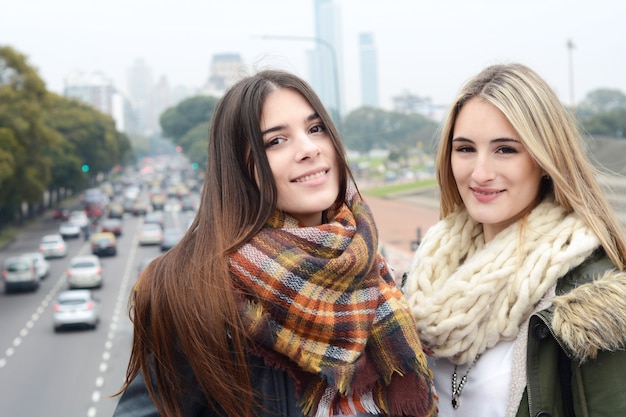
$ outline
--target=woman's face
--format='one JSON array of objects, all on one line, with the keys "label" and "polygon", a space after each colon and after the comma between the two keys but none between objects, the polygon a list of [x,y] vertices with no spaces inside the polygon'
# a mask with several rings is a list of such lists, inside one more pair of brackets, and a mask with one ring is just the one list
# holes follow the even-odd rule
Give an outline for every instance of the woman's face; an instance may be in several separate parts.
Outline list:
[{"label": "woman's face", "polygon": [[322,221],[322,212],[330,207],[335,201],[339,193],[339,174],[336,159],[336,152],[325,125],[309,103],[301,94],[292,89],[282,88],[269,94],[263,106],[261,121],[261,129],[267,157],[276,183],[278,194],[277,208],[290,214],[307,226],[319,225]]},{"label": "woman's face", "polygon": [[516,221],[534,204],[539,193],[542,171],[529,154],[518,135],[502,112],[490,103],[474,97],[461,108],[455,123],[452,141],[451,165],[454,178],[464,204],[470,216],[476,221],[483,224],[485,242],[490,241],[499,232]]}]

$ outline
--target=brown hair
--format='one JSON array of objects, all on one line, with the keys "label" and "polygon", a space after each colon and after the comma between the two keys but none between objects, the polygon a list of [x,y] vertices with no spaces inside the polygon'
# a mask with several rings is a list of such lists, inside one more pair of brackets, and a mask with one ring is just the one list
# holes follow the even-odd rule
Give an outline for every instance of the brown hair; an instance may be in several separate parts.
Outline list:
[{"label": "brown hair", "polygon": [[[263,105],[268,95],[277,89],[290,88],[301,94],[311,105],[326,127],[336,151],[340,173],[340,190],[336,203],[344,200],[348,181],[352,178],[338,133],[328,113],[311,87],[297,76],[282,71],[266,70],[238,81],[218,103],[209,132],[208,160],[201,201],[197,215],[183,239],[167,253],[151,262],[141,275],[131,299],[131,315],[134,325],[134,335],[130,360],[123,391],[138,373],[142,371],[149,392],[160,414],[167,417],[180,416],[183,399],[192,382],[199,387],[214,410],[222,409],[230,416],[250,416],[256,414],[254,390],[251,385],[246,356],[247,334],[241,324],[228,267],[228,256],[260,230],[275,210],[277,201],[276,185],[266,156],[261,133],[261,122]],[[195,379],[185,378],[185,370],[190,368]]]}]

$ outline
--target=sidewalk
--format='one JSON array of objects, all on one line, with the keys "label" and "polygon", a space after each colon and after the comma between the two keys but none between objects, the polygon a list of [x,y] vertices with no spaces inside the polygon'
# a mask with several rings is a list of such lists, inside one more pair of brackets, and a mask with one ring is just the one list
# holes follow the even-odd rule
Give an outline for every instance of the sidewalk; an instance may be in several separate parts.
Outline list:
[{"label": "sidewalk", "polygon": [[418,234],[423,236],[429,228],[439,220],[438,201],[434,195],[412,194],[396,196],[392,199],[382,199],[365,195],[364,199],[371,209],[378,228],[379,236],[379,245],[381,252],[386,258],[390,266],[394,271],[395,277],[398,281],[410,265],[414,251],[411,243],[418,241]]}]

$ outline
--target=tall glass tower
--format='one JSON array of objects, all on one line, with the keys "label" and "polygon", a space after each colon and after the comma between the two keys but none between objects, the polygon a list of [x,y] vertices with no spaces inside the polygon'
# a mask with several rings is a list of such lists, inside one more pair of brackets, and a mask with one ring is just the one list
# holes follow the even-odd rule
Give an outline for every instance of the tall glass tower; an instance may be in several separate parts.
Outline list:
[{"label": "tall glass tower", "polygon": [[342,66],[341,27],[340,12],[338,2],[331,0],[314,0],[315,34],[316,44],[314,49],[309,52],[309,58],[311,81],[312,86],[320,97],[323,103],[337,120],[341,118],[343,104],[341,99],[342,95]]},{"label": "tall glass tower", "polygon": [[375,46],[373,33],[369,32],[359,34],[360,60],[361,89],[362,105],[375,108],[379,108],[379,93],[378,78],[377,51]]}]

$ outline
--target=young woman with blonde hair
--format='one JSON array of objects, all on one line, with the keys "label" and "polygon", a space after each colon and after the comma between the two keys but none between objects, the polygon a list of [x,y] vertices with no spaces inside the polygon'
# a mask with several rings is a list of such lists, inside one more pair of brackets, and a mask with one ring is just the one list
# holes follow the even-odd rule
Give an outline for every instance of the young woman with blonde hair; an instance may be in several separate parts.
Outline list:
[{"label": "young woman with blonde hair", "polygon": [[440,188],[441,220],[426,233],[407,274],[404,289],[423,341],[434,353],[428,362],[435,374],[435,385],[441,400],[439,416],[589,416],[626,415],[626,375],[622,370],[626,365],[626,274],[626,243],[623,231],[597,180],[598,171],[590,162],[573,119],[544,80],[534,71],[520,64],[489,66],[466,83],[459,93],[443,125],[438,148],[436,168]]}]

